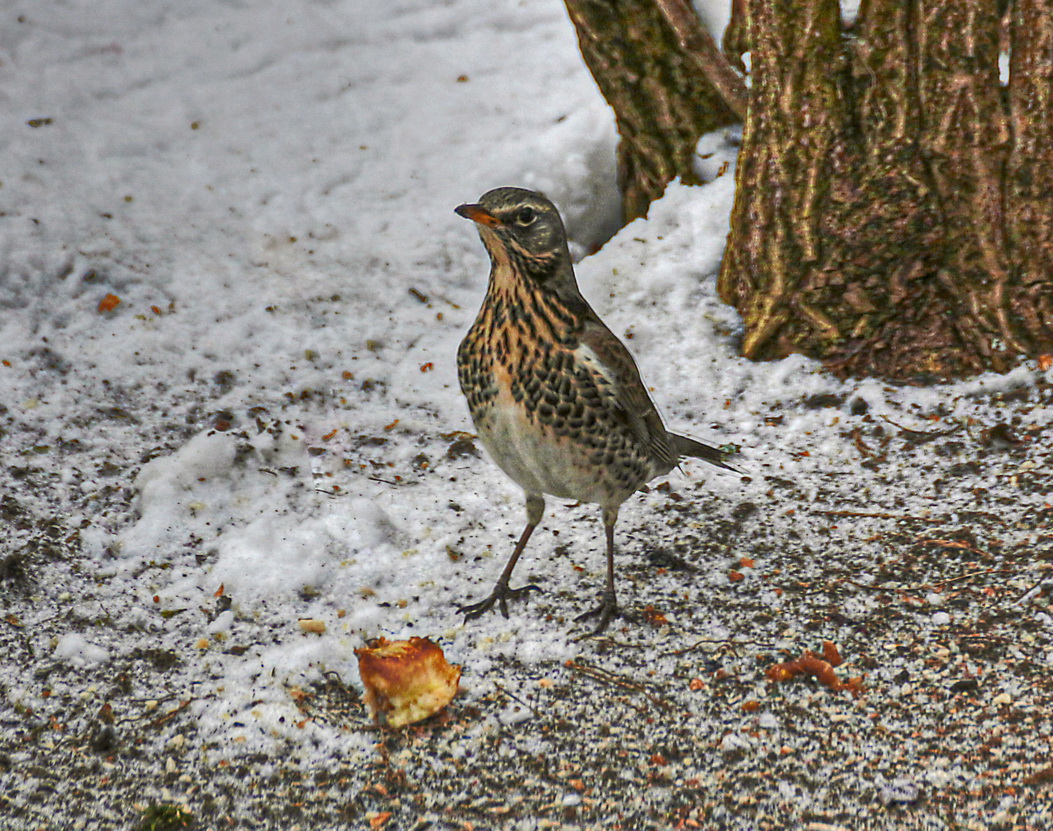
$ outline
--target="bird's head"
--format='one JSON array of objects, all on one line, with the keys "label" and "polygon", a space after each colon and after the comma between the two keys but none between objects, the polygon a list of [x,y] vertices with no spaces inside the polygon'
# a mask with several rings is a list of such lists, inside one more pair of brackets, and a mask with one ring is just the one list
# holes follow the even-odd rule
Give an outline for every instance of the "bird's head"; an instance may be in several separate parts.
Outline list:
[{"label": "bird's head", "polygon": [[573,275],[564,227],[557,209],[547,198],[538,193],[521,188],[501,187],[485,193],[477,203],[461,205],[455,209],[458,214],[475,222],[494,264],[507,261],[525,277],[544,283],[569,280],[573,286]]}]

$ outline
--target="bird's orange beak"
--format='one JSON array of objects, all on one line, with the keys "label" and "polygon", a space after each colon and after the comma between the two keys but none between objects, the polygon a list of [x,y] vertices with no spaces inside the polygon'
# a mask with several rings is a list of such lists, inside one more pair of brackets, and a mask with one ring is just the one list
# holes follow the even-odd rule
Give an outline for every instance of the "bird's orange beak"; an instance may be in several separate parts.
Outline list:
[{"label": "bird's orange beak", "polygon": [[478,204],[462,204],[455,209],[456,213],[477,223],[492,228],[500,227],[503,223],[496,217]]}]

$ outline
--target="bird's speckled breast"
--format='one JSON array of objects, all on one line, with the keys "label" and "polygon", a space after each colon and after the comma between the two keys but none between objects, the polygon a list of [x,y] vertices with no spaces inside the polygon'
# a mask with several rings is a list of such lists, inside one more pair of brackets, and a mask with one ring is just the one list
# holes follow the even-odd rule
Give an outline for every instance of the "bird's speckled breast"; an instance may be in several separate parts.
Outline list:
[{"label": "bird's speckled breast", "polygon": [[491,286],[478,317],[462,343],[458,355],[459,381],[481,442],[498,465],[526,491],[607,505],[620,503],[653,475],[651,459],[641,449],[613,400],[610,381],[586,360],[579,340],[580,324],[553,294]]}]

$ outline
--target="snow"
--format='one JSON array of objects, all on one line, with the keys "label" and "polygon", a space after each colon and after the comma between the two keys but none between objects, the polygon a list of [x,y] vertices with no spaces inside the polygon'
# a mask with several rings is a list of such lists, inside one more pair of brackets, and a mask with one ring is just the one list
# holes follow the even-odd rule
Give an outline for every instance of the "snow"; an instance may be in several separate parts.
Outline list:
[{"label": "snow", "polygon": [[110,657],[109,653],[106,649],[91,643],[81,635],[71,632],[59,638],[55,645],[53,654],[56,659],[66,661],[77,666],[106,663]]},{"label": "snow", "polygon": [[[741,636],[751,614],[774,617],[769,641],[795,654],[816,644],[797,603],[824,604],[822,592],[792,601],[768,582],[773,569],[817,582],[826,568],[852,568],[856,595],[840,599],[843,614],[862,619],[885,608],[873,585],[886,519],[816,520],[811,508],[919,516],[972,511],[974,493],[911,475],[912,460],[867,469],[847,428],[932,430],[947,424],[990,426],[996,396],[1053,379],[1032,364],[936,389],[894,388],[872,380],[839,383],[803,356],[757,365],[737,355],[741,322],[714,290],[734,194],[735,128],[701,138],[698,188],[673,183],[648,214],[617,232],[613,120],[581,60],[561,3],[481,0],[283,3],[15,1],[0,12],[0,87],[6,118],[0,141],[0,453],[3,491],[20,511],[61,527],[68,555],[33,565],[51,582],[4,593],[30,643],[74,668],[97,668],[153,650],[178,655],[194,697],[188,709],[210,765],[240,754],[318,752],[353,762],[372,758],[377,735],[305,718],[291,690],[307,689],[333,675],[358,685],[354,648],[374,637],[431,636],[465,672],[459,705],[484,708],[478,735],[537,718],[513,700],[493,704],[512,662],[542,677],[597,652],[570,619],[596,601],[603,574],[598,509],[553,500],[516,576],[543,584],[546,594],[465,624],[455,605],[488,592],[524,523],[523,495],[487,458],[451,452],[458,431],[472,431],[456,382],[455,352],[483,296],[488,261],[474,230],[452,210],[497,185],[543,189],[565,214],[583,291],[614,332],[625,338],[670,427],[735,448],[744,479],[687,460],[665,483],[698,508],[681,522],[660,482],[624,506],[618,532],[621,603],[635,612],[692,593],[700,602],[668,609],[667,621],[713,641]],[[770,739],[713,726],[710,750],[775,752],[783,741],[784,713],[758,716]],[[749,504],[782,523],[753,550],[709,530]],[[49,699],[13,657],[1,670],[7,706],[45,712]],[[921,592],[925,603],[911,623],[934,639],[940,627],[971,624],[970,610],[939,610],[944,593]],[[698,570],[639,577],[650,548],[678,552]],[[877,793],[883,803],[913,802],[920,788],[913,778],[890,778]],[[1013,511],[1033,517],[1049,499],[1041,487],[1015,488]],[[6,551],[36,551],[42,542],[33,525],[11,525]],[[1003,493],[1009,474],[992,461],[968,485]],[[641,653],[645,665],[672,670],[681,666],[656,643]],[[743,594],[742,611],[703,602],[717,591]],[[772,494],[780,477],[801,489],[788,502]],[[1012,431],[1049,424],[1037,406]],[[737,585],[727,574],[746,555],[756,559]],[[51,686],[75,695],[83,683],[73,674]],[[301,630],[304,617],[325,621],[323,635]],[[785,799],[799,799],[799,783],[778,782]],[[1052,619],[1039,613],[1034,623],[1048,639]],[[98,311],[108,293],[121,298],[116,310]],[[471,756],[468,732],[450,753]],[[832,405],[804,406],[820,393],[835,396]],[[1029,456],[1021,481],[1042,471]],[[721,3],[706,10],[721,27]],[[867,422],[849,409],[864,400]],[[830,478],[853,476],[841,491]]]}]

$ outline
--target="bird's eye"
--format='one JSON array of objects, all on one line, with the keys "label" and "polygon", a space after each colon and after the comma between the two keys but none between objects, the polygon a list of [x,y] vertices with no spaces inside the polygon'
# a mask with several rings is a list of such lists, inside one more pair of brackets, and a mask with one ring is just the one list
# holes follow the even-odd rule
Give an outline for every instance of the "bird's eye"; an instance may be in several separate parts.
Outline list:
[{"label": "bird's eye", "polygon": [[537,214],[533,208],[529,207],[521,208],[516,215],[516,220],[519,225],[526,226],[530,225],[535,221]]}]

